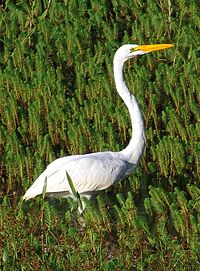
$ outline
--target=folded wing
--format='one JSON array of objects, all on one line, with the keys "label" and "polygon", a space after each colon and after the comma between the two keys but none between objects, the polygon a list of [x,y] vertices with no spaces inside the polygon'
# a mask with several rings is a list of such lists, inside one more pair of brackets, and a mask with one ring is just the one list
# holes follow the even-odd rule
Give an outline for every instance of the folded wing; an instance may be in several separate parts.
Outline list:
[{"label": "folded wing", "polygon": [[76,190],[80,193],[84,193],[102,190],[108,188],[116,182],[123,178],[126,174],[127,168],[127,163],[120,159],[118,153],[105,152],[103,153],[98,153],[83,155],[78,155],[60,158],[51,163],[27,191],[24,196],[24,199],[29,199],[34,197],[42,193],[45,181],[47,180],[46,193],[56,193],[65,192],[72,193],[67,177],[66,172],[68,173],[72,180]]}]

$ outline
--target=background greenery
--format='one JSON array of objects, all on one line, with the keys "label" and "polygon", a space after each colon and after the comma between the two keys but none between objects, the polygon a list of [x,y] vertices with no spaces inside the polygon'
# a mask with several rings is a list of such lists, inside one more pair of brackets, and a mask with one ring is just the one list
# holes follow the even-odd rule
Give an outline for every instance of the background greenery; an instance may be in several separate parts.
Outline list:
[{"label": "background greenery", "polygon": [[[199,137],[200,133],[199,114],[200,45],[199,41],[200,21],[200,8],[197,0],[132,1],[76,0],[54,1],[24,0],[14,1],[8,0],[0,6],[0,189],[1,196],[0,217],[0,270],[200,270],[200,194],[199,183],[200,167],[199,163],[200,149]],[[128,144],[131,133],[129,116],[127,110],[116,92],[113,78],[112,61],[116,49],[124,43],[150,44],[155,43],[173,43],[175,47],[165,51],[149,54],[128,63],[125,68],[125,75],[127,84],[137,97],[145,120],[146,128],[147,148],[139,167],[134,175],[97,198],[98,209],[90,205],[84,215],[85,227],[74,209],[71,213],[67,206],[73,207],[73,202],[61,200],[51,203],[39,198],[27,204],[22,203],[21,197],[24,192],[51,161],[60,156],[108,150],[119,151]]]}]

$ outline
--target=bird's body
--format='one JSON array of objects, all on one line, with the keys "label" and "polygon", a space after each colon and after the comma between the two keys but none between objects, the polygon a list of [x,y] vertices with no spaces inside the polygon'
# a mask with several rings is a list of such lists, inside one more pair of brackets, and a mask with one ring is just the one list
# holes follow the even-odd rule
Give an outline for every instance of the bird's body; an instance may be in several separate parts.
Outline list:
[{"label": "bird's body", "polygon": [[[31,187],[31,189],[25,195],[25,200],[36,196],[36,193],[41,194],[43,190],[44,184],[45,179],[47,178],[47,182],[46,193],[48,193],[63,196],[73,195],[68,181],[66,172],[68,173],[72,180],[75,188],[79,194],[88,196],[93,194],[95,190],[97,192],[101,190],[106,189],[125,177],[129,172],[131,173],[136,164],[130,163],[126,161],[121,153],[113,152],[101,152],[97,153],[94,153],[82,155],[77,155],[60,158],[51,163],[46,169],[38,178]],[[90,179],[92,174],[92,180]]]},{"label": "bird's body", "polygon": [[26,192],[23,198],[27,200],[36,196],[42,193],[46,182],[45,191],[47,195],[55,196],[59,195],[65,197],[73,194],[67,177],[67,173],[69,175],[77,192],[81,195],[89,197],[97,192],[108,188],[132,173],[139,161],[144,149],[145,141],[143,120],[141,114],[136,98],[128,90],[123,79],[123,67],[125,62],[129,59],[137,55],[141,55],[148,52],[172,47],[172,45],[147,45],[141,46],[129,44],[129,45],[124,45],[117,50],[114,59],[114,76],[117,90],[127,107],[130,115],[132,126],[132,136],[130,142],[126,148],[119,152],[101,152],[82,155],[77,155],[69,156],[57,159],[47,166],[46,170],[41,174],[33,184]]}]

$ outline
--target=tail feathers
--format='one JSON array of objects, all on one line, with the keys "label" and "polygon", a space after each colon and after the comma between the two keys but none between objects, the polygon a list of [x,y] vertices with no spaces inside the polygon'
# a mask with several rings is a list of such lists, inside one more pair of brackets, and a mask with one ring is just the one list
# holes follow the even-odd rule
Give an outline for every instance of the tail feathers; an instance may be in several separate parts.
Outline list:
[{"label": "tail feathers", "polygon": [[28,200],[37,196],[38,195],[42,194],[44,189],[45,189],[44,187],[46,183],[45,181],[40,182],[42,181],[40,180],[36,180],[34,184],[33,182],[33,184],[26,192],[23,197],[23,200],[27,201]]},{"label": "tail feathers", "polygon": [[30,194],[26,192],[23,197],[23,200],[27,201],[28,200],[35,197],[37,195],[33,194]]},{"label": "tail feathers", "polygon": [[24,200],[28,200],[44,193],[57,194],[61,193],[68,194],[70,189],[67,184],[65,171],[57,171],[53,174],[49,175],[48,168],[36,179],[36,180],[32,185],[26,192],[23,197]]},{"label": "tail feathers", "polygon": [[23,201],[24,199],[26,201],[35,197],[38,195],[39,195],[43,192],[36,192],[32,190],[34,189],[29,188],[26,192],[23,197]]}]

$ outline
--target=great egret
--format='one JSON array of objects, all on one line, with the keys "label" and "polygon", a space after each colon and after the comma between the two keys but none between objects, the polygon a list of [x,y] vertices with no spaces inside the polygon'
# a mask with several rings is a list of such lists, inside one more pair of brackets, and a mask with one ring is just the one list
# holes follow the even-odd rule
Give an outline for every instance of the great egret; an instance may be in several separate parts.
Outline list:
[{"label": "great egret", "polygon": [[72,190],[67,175],[71,177],[74,187],[79,194],[90,199],[92,195],[101,190],[108,188],[132,173],[139,161],[144,149],[145,142],[144,125],[140,109],[135,96],[130,93],[123,79],[123,68],[124,64],[128,59],[154,51],[172,47],[174,45],[168,44],[142,45],[127,44],[120,47],[116,52],[114,58],[114,77],[117,91],[126,105],[130,115],[132,126],[132,136],[130,142],[126,148],[118,152],[111,152],[111,151],[69,156],[57,159],[48,165],[44,172],[39,176],[33,184],[26,192],[22,199],[28,200],[42,193],[45,185],[46,194],[52,196],[58,196],[66,197],[71,195],[73,197]]}]

